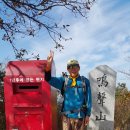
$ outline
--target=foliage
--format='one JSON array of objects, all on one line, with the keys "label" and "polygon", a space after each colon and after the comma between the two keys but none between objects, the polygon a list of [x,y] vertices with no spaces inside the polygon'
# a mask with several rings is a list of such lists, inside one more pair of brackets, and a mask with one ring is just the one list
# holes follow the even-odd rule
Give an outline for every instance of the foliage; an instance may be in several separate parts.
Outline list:
[{"label": "foliage", "polygon": [[5,77],[5,69],[4,64],[0,63],[0,84],[3,80],[4,75]]},{"label": "foliage", "polygon": [[5,130],[5,119],[4,106],[4,98],[3,85],[3,78],[5,74],[4,68],[2,64],[0,64],[0,130]]},{"label": "foliage", "polygon": [[130,93],[127,88],[125,83],[119,83],[116,89],[116,95],[115,110],[115,128],[120,128],[120,130],[126,130],[126,128],[128,124],[128,123],[130,120],[130,108],[129,110],[130,106]]},{"label": "foliage", "polygon": [[0,28],[4,33],[2,37],[2,40],[7,41],[11,44],[14,50],[15,54],[19,53],[22,51],[19,52],[13,43],[16,34],[21,34],[24,36],[32,36],[34,37],[39,31],[39,30],[43,29],[47,31],[49,35],[55,43],[56,44],[56,48],[64,49],[63,45],[61,45],[60,41],[63,40],[67,41],[68,40],[72,38],[66,38],[62,35],[62,31],[60,30],[64,30],[68,31],[69,24],[65,24],[60,26],[56,20],[52,17],[55,17],[54,11],[63,8],[69,11],[76,16],[79,15],[86,18],[88,12],[95,1],[96,0],[1,0],[0,3],[0,13],[1,11],[0,18]]}]

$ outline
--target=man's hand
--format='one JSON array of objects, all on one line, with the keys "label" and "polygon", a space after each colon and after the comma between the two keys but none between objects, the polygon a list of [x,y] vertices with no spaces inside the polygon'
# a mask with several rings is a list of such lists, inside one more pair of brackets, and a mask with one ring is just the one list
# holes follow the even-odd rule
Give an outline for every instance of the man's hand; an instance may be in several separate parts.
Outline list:
[{"label": "man's hand", "polygon": [[88,125],[89,121],[89,116],[86,116],[85,119],[85,125]]},{"label": "man's hand", "polygon": [[47,60],[46,71],[50,71],[51,70],[51,66],[53,61],[54,56],[54,52],[50,50],[50,52],[47,58]]},{"label": "man's hand", "polygon": [[53,61],[54,56],[54,52],[50,50],[50,52],[47,58],[47,62],[50,63],[54,62]]}]

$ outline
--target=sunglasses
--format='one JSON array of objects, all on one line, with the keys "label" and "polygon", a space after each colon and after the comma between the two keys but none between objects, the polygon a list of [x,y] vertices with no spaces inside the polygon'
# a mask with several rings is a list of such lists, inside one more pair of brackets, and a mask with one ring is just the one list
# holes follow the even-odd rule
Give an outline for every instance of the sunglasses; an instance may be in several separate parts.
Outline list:
[{"label": "sunglasses", "polygon": [[68,64],[67,69],[72,69],[79,68],[79,65],[78,64],[72,64],[74,65],[69,65]]}]

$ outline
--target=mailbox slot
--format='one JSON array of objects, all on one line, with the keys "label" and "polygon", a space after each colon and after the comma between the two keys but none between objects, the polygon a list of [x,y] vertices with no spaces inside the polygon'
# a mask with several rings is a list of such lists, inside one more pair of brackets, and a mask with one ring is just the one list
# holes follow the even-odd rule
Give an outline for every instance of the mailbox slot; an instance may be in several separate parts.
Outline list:
[{"label": "mailbox slot", "polygon": [[40,84],[41,86],[40,82],[39,84],[32,83],[34,84],[13,84],[13,93],[16,94],[23,92],[25,93],[30,92],[40,92],[41,89]]},{"label": "mailbox slot", "polygon": [[37,89],[40,87],[38,86],[18,86],[20,90],[21,89],[31,89],[29,90]]}]

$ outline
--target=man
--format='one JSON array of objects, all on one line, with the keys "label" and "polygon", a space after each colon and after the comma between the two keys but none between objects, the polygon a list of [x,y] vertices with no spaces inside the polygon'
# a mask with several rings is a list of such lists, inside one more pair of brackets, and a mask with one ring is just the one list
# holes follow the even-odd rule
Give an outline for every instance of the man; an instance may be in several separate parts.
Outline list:
[{"label": "man", "polygon": [[47,59],[46,73],[45,78],[46,76],[46,80],[48,80],[51,85],[58,89],[62,91],[64,98],[62,109],[62,124],[63,130],[84,130],[85,126],[88,124],[90,115],[91,115],[91,109],[92,103],[91,94],[91,90],[89,80],[83,76],[79,76],[80,66],[77,60],[69,60],[67,64],[67,69],[69,73],[69,76],[65,78],[66,77],[51,77],[51,66],[53,61],[54,53],[53,51],[50,51],[50,53]]}]

